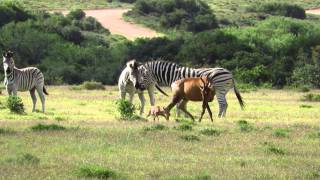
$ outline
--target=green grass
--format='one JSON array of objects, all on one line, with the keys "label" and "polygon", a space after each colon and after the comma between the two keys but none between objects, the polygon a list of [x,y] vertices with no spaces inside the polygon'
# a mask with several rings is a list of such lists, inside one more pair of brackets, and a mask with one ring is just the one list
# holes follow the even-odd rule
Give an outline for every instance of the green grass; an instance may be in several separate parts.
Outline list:
[{"label": "green grass", "polygon": [[79,9],[94,9],[109,8],[126,7],[124,8],[130,7],[130,4],[120,3],[117,1],[113,1],[112,3],[108,3],[108,1],[106,0],[69,0],[67,1],[59,0],[14,0],[20,2],[22,5],[28,9],[33,10],[59,10],[64,9],[62,10]]},{"label": "green grass", "polygon": [[89,165],[84,166],[80,167],[76,173],[79,177],[97,178],[100,179],[118,179],[120,178],[118,173],[113,170],[110,169],[97,166]]},{"label": "green grass", "polygon": [[[48,86],[49,95],[46,99],[46,113],[36,112],[32,113],[32,101],[28,92],[18,92],[25,106],[25,114],[21,115],[12,113],[6,108],[0,109],[0,170],[2,179],[62,179],[100,178],[93,174],[88,177],[78,174],[81,167],[90,167],[83,171],[96,167],[102,168],[106,173],[110,170],[118,174],[125,179],[203,179],[207,178],[218,179],[306,179],[317,178],[320,166],[320,137],[319,133],[320,125],[320,102],[307,102],[312,108],[300,108],[302,93],[294,90],[276,90],[260,89],[242,94],[247,105],[246,109],[241,111],[235,95],[231,90],[227,95],[228,107],[226,118],[217,118],[218,108],[216,100],[210,104],[215,120],[213,125],[209,119],[209,114],[205,114],[201,123],[194,123],[189,119],[180,119],[176,122],[173,116],[169,122],[163,120],[154,124],[153,120],[145,121],[119,121],[115,103],[118,98],[118,91],[116,86],[106,86],[106,90],[71,90],[69,86]],[[189,102],[187,106],[191,114],[198,118],[202,109],[200,102]],[[165,106],[170,102],[171,97],[156,96],[156,105]],[[279,137],[273,134],[279,129],[290,129],[288,137]],[[184,127],[186,123],[193,129],[189,131],[178,130],[174,127]],[[62,126],[66,130],[49,130],[55,125]],[[5,102],[7,98],[5,91],[0,97],[0,102]],[[248,131],[241,131],[240,126],[255,128]],[[140,105],[139,99],[135,97],[133,102],[136,107]],[[33,131],[30,127],[39,127],[42,131]],[[311,90],[310,93],[319,94],[320,90]],[[149,110],[150,106],[147,100],[145,112]],[[41,108],[41,103],[37,102],[37,109]],[[163,88],[167,93],[171,94],[168,88]],[[76,126],[78,130],[69,130]],[[173,108],[171,115],[175,114]]]},{"label": "green grass", "polygon": [[275,129],[273,132],[273,135],[277,137],[288,137],[289,136],[289,132],[291,132],[287,129],[281,128],[277,128],[279,129]]},{"label": "green grass", "polygon": [[309,93],[305,95],[304,94],[301,100],[306,101],[310,101],[313,102],[311,101],[320,102],[320,94],[317,94]]},{"label": "green grass", "polygon": [[48,131],[52,130],[50,131],[55,130],[65,130],[66,128],[60,125],[54,124],[48,124],[50,125],[42,124],[38,124],[36,125],[31,127],[31,130],[36,131]]}]

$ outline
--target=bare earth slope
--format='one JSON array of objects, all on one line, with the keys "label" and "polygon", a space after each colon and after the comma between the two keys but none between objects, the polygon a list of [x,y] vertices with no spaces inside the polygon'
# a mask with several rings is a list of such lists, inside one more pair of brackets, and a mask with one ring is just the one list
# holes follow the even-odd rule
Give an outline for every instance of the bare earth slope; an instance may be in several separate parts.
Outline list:
[{"label": "bare earth slope", "polygon": [[306,13],[313,14],[320,15],[320,8],[315,8],[317,9],[312,9],[306,10]]},{"label": "bare earth slope", "polygon": [[155,37],[160,35],[156,32],[148,28],[143,27],[139,25],[124,21],[122,17],[122,14],[128,11],[129,9],[116,8],[114,9],[107,9],[89,10],[85,10],[85,12],[87,16],[91,16],[97,19],[105,28],[109,29],[112,34],[115,34],[122,35],[131,40],[141,37]]}]

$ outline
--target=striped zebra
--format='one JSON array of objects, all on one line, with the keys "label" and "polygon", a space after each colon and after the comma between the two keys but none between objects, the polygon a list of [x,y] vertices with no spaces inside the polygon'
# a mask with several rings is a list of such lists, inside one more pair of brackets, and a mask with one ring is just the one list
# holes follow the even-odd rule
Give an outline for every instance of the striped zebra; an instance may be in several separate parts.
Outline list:
[{"label": "striped zebra", "polygon": [[37,99],[35,95],[35,91],[36,89],[40,97],[42,104],[42,111],[45,112],[45,98],[44,94],[48,95],[44,85],[44,77],[41,71],[37,68],[33,67],[29,67],[21,69],[16,68],[14,63],[13,56],[13,52],[9,51],[3,53],[3,65],[5,74],[5,78],[4,83],[5,84],[8,95],[12,95],[16,96],[17,95],[17,91],[25,91],[29,90],[33,103],[33,111],[34,113]]},{"label": "striped zebra", "polygon": [[[219,104],[219,112],[218,117],[224,117],[226,113],[227,107],[228,105],[225,97],[228,91],[233,88],[237,98],[241,107],[244,108],[244,103],[240,94],[237,88],[236,88],[232,73],[224,68],[200,68],[198,69],[186,67],[181,66],[175,63],[161,60],[147,62],[136,69],[131,71],[132,72],[130,79],[135,79],[134,83],[135,87],[140,87],[140,89],[148,89],[149,93],[153,94],[154,84],[170,86],[175,81],[183,78],[198,77],[207,76],[214,87],[215,87],[217,99]],[[139,73],[141,77],[137,76]]]},{"label": "striped zebra", "polygon": [[[141,105],[140,114],[143,114],[145,105],[145,99],[144,95],[142,88],[139,87],[137,82],[135,81],[140,78],[140,74],[136,74],[135,68],[136,69],[137,69],[139,65],[137,61],[136,60],[132,60],[128,62],[126,66],[121,73],[119,77],[118,84],[119,91],[120,97],[121,99],[125,99],[127,92],[129,95],[129,100],[131,103],[136,92],[137,93],[139,97]],[[150,102],[151,106],[154,106],[154,95],[153,91],[147,91],[149,92]],[[168,96],[165,92],[161,90],[159,86],[155,85],[158,90],[165,95]],[[137,78],[130,78],[132,77],[136,77]],[[133,74],[133,76],[128,75]],[[133,85],[135,84],[136,86]]]}]

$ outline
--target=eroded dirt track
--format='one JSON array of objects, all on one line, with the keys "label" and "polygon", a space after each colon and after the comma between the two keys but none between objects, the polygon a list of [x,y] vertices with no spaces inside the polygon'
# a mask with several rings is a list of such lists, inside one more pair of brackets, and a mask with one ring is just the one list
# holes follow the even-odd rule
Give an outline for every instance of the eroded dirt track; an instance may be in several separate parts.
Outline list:
[{"label": "eroded dirt track", "polygon": [[131,40],[141,37],[154,37],[158,36],[158,33],[148,28],[143,27],[140,25],[131,23],[124,20],[123,20],[122,16],[125,12],[129,11],[129,9],[125,9],[117,8],[115,9],[109,9],[89,10],[85,10],[85,12],[87,16],[91,16],[97,19],[105,28],[109,29],[112,34],[117,34],[122,35]]}]

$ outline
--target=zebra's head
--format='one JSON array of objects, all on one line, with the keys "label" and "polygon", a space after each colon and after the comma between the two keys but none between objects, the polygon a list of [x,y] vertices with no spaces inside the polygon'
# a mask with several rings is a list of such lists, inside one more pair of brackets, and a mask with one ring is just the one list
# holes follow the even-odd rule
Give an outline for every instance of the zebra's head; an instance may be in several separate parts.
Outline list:
[{"label": "zebra's head", "polygon": [[7,74],[11,73],[11,71],[15,65],[14,63],[13,56],[13,52],[9,50],[9,51],[4,52],[3,55],[3,65],[5,73]]},{"label": "zebra's head", "polygon": [[139,69],[139,65],[141,65],[134,59],[127,62],[127,67],[129,70],[129,79],[133,84],[135,88],[140,90],[144,90],[142,84],[141,84],[143,76],[142,75]]}]

